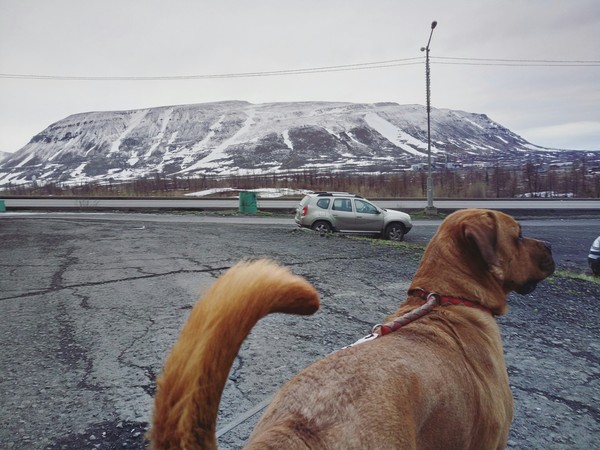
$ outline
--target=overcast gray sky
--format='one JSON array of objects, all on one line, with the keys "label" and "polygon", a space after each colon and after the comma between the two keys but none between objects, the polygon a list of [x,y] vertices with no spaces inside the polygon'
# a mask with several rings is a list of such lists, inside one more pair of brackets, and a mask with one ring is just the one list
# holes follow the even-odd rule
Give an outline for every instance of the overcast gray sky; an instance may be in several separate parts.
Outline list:
[{"label": "overcast gray sky", "polygon": [[[431,0],[423,1],[377,0],[0,0],[0,91],[0,151],[16,151],[47,126],[72,114],[89,111],[119,110],[229,100],[244,100],[254,103],[315,100],[324,101],[373,102],[390,101],[402,104],[425,104],[425,65],[421,48],[427,44],[432,20],[438,21],[431,43],[432,106],[486,114],[537,146],[600,150],[600,0]],[[313,73],[273,75],[264,73],[335,66],[355,66]],[[262,76],[181,79],[176,77],[251,73]],[[5,75],[48,75],[51,79],[12,78]],[[359,64],[395,61],[376,68]],[[138,79],[146,77],[166,77],[162,81]],[[61,77],[84,77],[77,81]],[[96,79],[115,76],[116,80]]]}]

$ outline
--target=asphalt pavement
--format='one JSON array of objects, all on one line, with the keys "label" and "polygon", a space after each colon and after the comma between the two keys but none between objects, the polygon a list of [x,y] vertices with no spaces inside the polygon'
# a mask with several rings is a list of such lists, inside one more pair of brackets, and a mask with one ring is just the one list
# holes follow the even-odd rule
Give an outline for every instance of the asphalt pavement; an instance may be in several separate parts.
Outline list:
[{"label": "asphalt pavement", "polygon": [[[299,230],[289,222],[265,221],[252,223],[200,220],[188,216],[166,215],[65,216],[17,215],[0,217],[0,317],[0,343],[0,448],[26,449],[145,448],[144,435],[151,417],[154,381],[196,298],[225,270],[241,259],[265,257],[276,259],[315,284],[322,297],[322,310],[308,318],[274,315],[261,321],[245,342],[231,372],[220,407],[219,429],[235,425],[219,439],[220,449],[240,448],[261,413],[244,420],[244,414],[263,402],[288,379],[311,362],[363,336],[402,301],[423,249],[438,223],[424,220],[406,236],[406,245],[391,245],[385,241],[334,236],[326,237]],[[600,285],[571,277],[575,273],[589,273],[584,259],[592,241],[600,232],[600,218],[564,222],[523,221],[524,233],[552,242],[560,272],[527,296],[510,295],[510,314],[500,319],[516,412],[508,448],[547,449],[600,448],[600,315],[597,311]]]}]

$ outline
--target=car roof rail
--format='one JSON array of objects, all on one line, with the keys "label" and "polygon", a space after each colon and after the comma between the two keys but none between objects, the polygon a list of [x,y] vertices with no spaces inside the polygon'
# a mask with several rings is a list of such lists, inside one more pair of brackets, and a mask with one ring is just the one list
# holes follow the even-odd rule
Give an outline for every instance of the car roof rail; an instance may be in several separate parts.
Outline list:
[{"label": "car roof rail", "polygon": [[318,191],[313,193],[315,195],[320,197],[329,196],[349,196],[351,197],[363,199],[364,197],[360,195],[347,192],[329,191]]},{"label": "car roof rail", "polygon": [[346,192],[328,191],[320,191],[314,193],[318,196],[351,196],[354,195]]}]

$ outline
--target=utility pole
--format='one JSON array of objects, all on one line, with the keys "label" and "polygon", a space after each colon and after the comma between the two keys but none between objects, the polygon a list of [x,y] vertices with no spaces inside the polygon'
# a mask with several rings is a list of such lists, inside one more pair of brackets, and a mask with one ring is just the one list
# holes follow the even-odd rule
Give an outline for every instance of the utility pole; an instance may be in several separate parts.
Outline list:
[{"label": "utility pole", "polygon": [[426,47],[422,47],[421,50],[426,52],[426,99],[427,121],[428,156],[428,165],[427,188],[427,206],[425,210],[427,214],[436,214],[437,210],[433,205],[433,182],[432,175],[431,152],[431,135],[430,122],[431,104],[430,99],[431,95],[430,86],[430,71],[429,54],[430,50],[429,46],[432,38],[433,31],[437,25],[437,21],[432,21],[429,39]]}]

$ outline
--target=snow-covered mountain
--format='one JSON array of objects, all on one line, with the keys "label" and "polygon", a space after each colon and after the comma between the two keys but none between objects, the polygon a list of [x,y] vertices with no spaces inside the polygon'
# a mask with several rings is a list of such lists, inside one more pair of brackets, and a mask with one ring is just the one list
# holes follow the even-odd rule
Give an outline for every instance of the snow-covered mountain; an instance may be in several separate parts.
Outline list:
[{"label": "snow-covered mountain", "polygon": [[[362,172],[392,172],[408,168],[413,164],[427,161],[427,119],[425,106],[388,103],[365,104],[320,102],[256,104],[239,101],[223,102],[153,108],[140,110],[84,113],[73,115],[53,124],[38,134],[24,147],[0,162],[0,185],[37,180],[41,182],[76,182],[128,180],[157,173],[184,177],[202,174],[220,174],[275,173],[316,169]],[[525,158],[555,158],[563,152],[533,145],[482,114],[443,109],[431,109],[432,154],[435,160],[455,162],[516,161]]]}]

